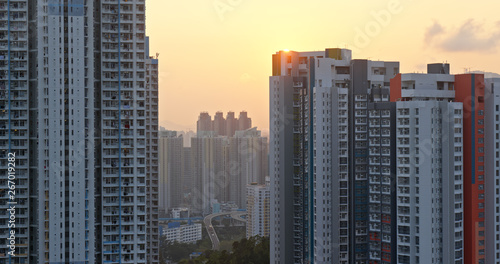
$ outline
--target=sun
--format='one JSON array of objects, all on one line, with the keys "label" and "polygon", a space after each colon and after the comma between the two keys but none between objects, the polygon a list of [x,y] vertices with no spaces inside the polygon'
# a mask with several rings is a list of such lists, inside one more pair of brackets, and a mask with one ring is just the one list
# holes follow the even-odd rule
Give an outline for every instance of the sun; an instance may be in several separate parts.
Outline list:
[{"label": "sun", "polygon": [[284,49],[284,52],[289,52],[289,49]]}]

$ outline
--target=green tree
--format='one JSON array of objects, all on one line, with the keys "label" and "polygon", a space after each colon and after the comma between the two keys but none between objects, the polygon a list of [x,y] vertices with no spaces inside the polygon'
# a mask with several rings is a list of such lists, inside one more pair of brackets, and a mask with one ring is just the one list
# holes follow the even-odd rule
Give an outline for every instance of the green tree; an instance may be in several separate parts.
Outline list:
[{"label": "green tree", "polygon": [[268,238],[258,237],[252,237],[248,239],[244,238],[241,240],[233,243],[231,252],[224,251],[218,251],[208,250],[203,253],[203,255],[194,260],[184,260],[179,263],[184,264],[254,264],[266,264],[270,262],[269,253],[270,242]]},{"label": "green tree", "polygon": [[188,258],[190,254],[196,250],[197,246],[196,244],[173,242],[167,241],[163,241],[160,250],[160,262],[162,263],[166,263],[166,260],[170,260],[175,262],[179,262],[181,260],[185,258]]}]

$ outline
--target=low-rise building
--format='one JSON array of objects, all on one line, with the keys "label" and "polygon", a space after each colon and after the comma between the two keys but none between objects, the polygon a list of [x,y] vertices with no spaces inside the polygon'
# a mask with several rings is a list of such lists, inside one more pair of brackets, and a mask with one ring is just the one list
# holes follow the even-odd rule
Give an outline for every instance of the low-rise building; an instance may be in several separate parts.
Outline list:
[{"label": "low-rise building", "polygon": [[201,223],[198,223],[183,225],[179,222],[173,222],[168,224],[167,228],[163,229],[163,234],[166,238],[164,239],[167,241],[183,243],[194,243],[202,239],[202,227]]}]

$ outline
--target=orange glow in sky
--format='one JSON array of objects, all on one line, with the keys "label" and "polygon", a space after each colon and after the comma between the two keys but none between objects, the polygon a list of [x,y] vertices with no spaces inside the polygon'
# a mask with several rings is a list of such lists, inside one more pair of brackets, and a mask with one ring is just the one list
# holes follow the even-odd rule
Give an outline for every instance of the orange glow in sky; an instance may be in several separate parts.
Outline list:
[{"label": "orange glow in sky", "polygon": [[313,51],[328,48],[349,48],[353,50],[353,58],[377,60],[400,60],[402,72],[424,72],[427,63],[448,61],[453,73],[463,73],[465,68],[500,73],[500,25],[497,13],[500,8],[500,1],[473,1],[475,2],[443,0],[382,0],[372,1],[362,0],[342,1],[320,0],[313,1],[285,0],[266,1],[262,0],[226,0],[180,1],[146,0],[147,10],[147,33],[150,37],[150,54],[160,53],[160,125],[171,130],[195,130],[197,117],[201,111],[207,111],[213,116],[216,111],[248,111],[254,125],[267,132],[269,124],[269,113],[268,84],[271,73],[271,55],[280,50]]}]

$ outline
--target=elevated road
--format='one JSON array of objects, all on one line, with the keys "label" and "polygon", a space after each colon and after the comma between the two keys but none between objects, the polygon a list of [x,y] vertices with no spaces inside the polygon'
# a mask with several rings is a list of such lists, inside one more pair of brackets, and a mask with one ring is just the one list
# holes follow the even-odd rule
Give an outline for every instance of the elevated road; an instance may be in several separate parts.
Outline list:
[{"label": "elevated road", "polygon": [[207,215],[204,219],[204,223],[206,227],[207,232],[211,240],[212,244],[212,250],[219,250],[220,246],[220,242],[218,238],[214,228],[212,224],[212,219],[218,217],[228,215],[232,217],[234,219],[238,221],[246,222],[246,220],[241,216],[246,215],[246,212],[242,211],[234,211],[230,212],[223,212]]}]

